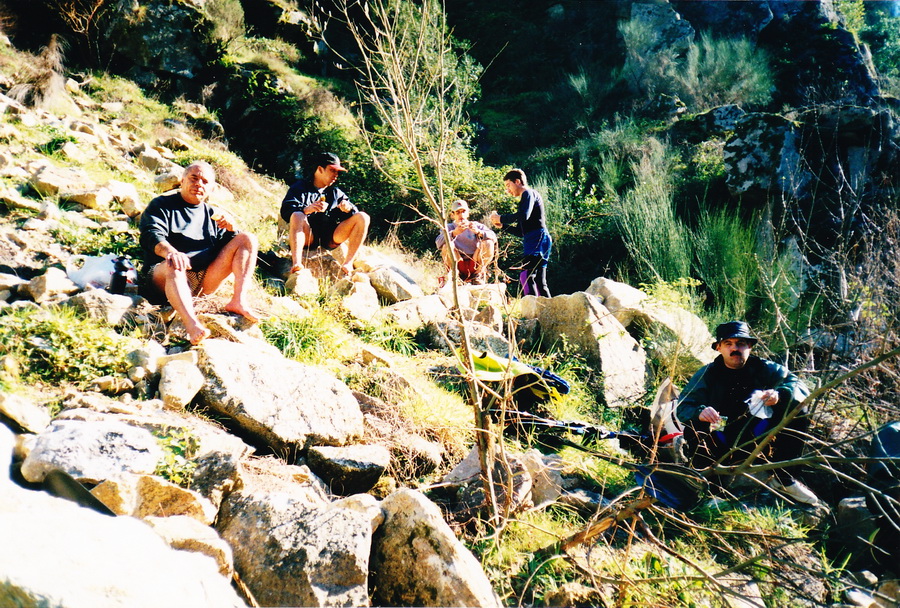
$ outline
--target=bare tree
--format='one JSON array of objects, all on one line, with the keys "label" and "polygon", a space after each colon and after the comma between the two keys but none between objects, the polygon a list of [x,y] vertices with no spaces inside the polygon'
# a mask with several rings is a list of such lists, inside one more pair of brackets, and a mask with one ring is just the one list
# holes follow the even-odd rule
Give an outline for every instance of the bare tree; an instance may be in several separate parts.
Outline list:
[{"label": "bare tree", "polygon": [[[365,132],[370,149],[377,156],[377,137],[385,137],[391,146],[403,150],[416,176],[416,187],[422,193],[423,208],[419,210],[423,217],[439,226],[448,242],[452,241],[446,227],[449,191],[445,181],[448,165],[464,131],[466,105],[475,92],[478,68],[463,55],[456,52],[442,3],[438,0],[378,0],[363,2],[343,0],[339,5],[359,52],[359,68],[363,76],[358,82],[361,101],[374,115],[377,123],[382,129],[377,133]],[[492,473],[495,449],[489,416],[481,404],[486,387],[477,381],[465,318],[459,317],[462,324],[462,363],[467,372],[471,405],[474,411],[477,444],[493,522],[499,523]],[[455,263],[451,269],[454,307],[459,311],[458,272]]]}]

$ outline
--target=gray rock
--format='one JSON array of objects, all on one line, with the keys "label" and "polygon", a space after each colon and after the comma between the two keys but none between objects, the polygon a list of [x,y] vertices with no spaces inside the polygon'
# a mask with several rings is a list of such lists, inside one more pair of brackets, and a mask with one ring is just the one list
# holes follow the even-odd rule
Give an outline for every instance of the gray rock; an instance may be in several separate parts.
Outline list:
[{"label": "gray rock", "polygon": [[89,289],[80,293],[76,294],[61,302],[60,305],[71,307],[83,313],[90,318],[98,320],[110,326],[118,326],[126,320],[134,305],[133,297],[117,294],[112,294],[103,289]]},{"label": "gray rock", "polygon": [[31,433],[41,433],[50,423],[51,419],[50,415],[46,409],[34,403],[22,395],[8,392],[0,392],[0,414],[8,418],[18,425],[25,431]]},{"label": "gray rock", "polygon": [[168,545],[174,549],[202,554],[213,558],[218,566],[219,572],[226,580],[231,581],[234,571],[232,549],[217,533],[214,529],[190,517],[179,515],[161,517],[146,517],[142,520],[149,525]]},{"label": "gray rock", "polygon": [[391,266],[382,266],[368,273],[372,285],[380,297],[390,303],[395,303],[423,296],[423,292],[414,279],[398,268]]},{"label": "gray rock", "polygon": [[309,449],[306,458],[306,463],[314,473],[328,483],[333,493],[345,496],[365,492],[371,489],[390,464],[390,454],[387,448],[374,445],[354,445],[341,447],[317,446]]},{"label": "gray rock", "polygon": [[639,338],[650,338],[649,342],[652,346],[652,354],[658,359],[669,362],[679,361],[682,367],[695,370],[713,360],[717,354],[710,347],[714,340],[705,323],[696,315],[675,305],[654,300],[641,290],[601,277],[593,280],[585,293],[597,296],[618,321]]},{"label": "gray rock", "polygon": [[405,489],[391,494],[381,503],[386,517],[373,538],[371,568],[374,579],[378,582],[373,599],[376,605],[397,606],[464,606],[497,607],[502,605],[477,559],[464,547],[444,520],[438,507],[417,491]]},{"label": "gray rock", "polygon": [[29,482],[40,482],[50,470],[60,469],[79,480],[96,483],[103,480],[117,477],[125,473],[146,474],[153,473],[163,453],[155,437],[145,430],[115,421],[92,423],[69,420],[56,420],[38,436],[35,446],[22,465],[22,474]]},{"label": "gray rock", "polygon": [[646,367],[646,358],[643,348],[629,334],[625,328],[615,317],[596,297],[584,292],[544,299],[526,295],[521,302],[521,315],[525,318],[535,318],[539,320],[544,343],[551,344],[558,342],[565,336],[570,344],[591,363],[598,366],[603,373],[603,395],[608,406],[619,407],[635,403],[641,399],[645,391]]},{"label": "gray rock", "polygon": [[310,445],[343,445],[361,434],[363,425],[362,413],[357,402],[348,388],[327,371],[295,362],[266,350],[220,340],[208,340],[197,349],[200,356],[199,366],[208,380],[199,394],[201,401],[212,410],[231,417],[238,426],[263,440],[277,450],[305,449]]},{"label": "gray rock", "polygon": [[393,323],[400,327],[409,331],[415,331],[429,323],[442,321],[446,318],[448,310],[439,296],[435,295],[412,297],[385,307],[375,313],[375,319]]},{"label": "gray rock", "polygon": [[217,511],[214,505],[197,492],[183,488],[158,476],[150,475],[123,475],[115,479],[105,480],[90,490],[92,494],[118,515],[127,515],[139,518],[152,517],[184,516],[189,517],[205,525],[212,524]]},{"label": "gray rock", "polygon": [[35,302],[40,303],[63,295],[72,294],[81,289],[67,277],[66,272],[56,267],[52,267],[47,269],[45,273],[34,278],[20,289],[30,296]]},{"label": "gray rock", "polygon": [[235,568],[260,604],[268,606],[369,606],[367,587],[372,531],[371,515],[355,508],[307,503],[283,491],[253,491],[246,488],[230,495],[223,504],[217,524],[220,533],[233,549]]},{"label": "gray rock", "polygon": [[[151,528],[135,519],[110,517],[44,493],[25,490],[11,484],[0,493],[0,534],[6,547],[22,547],[28,550],[0,551],[0,570],[3,574],[3,597],[13,599],[14,605],[33,606],[64,606],[68,608],[86,608],[100,606],[127,606],[131,608],[146,608],[164,606],[186,606],[220,608],[245,606],[227,581],[219,572],[214,560],[204,555],[171,549]],[[47,569],[52,561],[52,575]]]},{"label": "gray rock", "polygon": [[36,171],[31,180],[30,184],[41,196],[46,197],[93,189],[97,188],[97,184],[93,182],[85,170],[58,167],[51,165],[46,165]]},{"label": "gray rock", "polygon": [[165,406],[170,409],[181,409],[190,403],[204,385],[205,379],[202,371],[194,363],[184,360],[174,360],[166,363],[160,370],[159,394]]}]

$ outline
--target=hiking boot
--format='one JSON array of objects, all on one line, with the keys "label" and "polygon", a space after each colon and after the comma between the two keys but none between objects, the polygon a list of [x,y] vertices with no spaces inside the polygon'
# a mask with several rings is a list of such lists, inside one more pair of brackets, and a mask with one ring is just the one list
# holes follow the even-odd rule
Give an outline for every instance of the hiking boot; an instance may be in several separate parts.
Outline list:
[{"label": "hiking boot", "polygon": [[793,480],[789,485],[783,485],[778,479],[773,479],[770,484],[773,489],[779,493],[791,498],[800,503],[816,506],[822,504],[820,499],[806,486],[799,481]]}]

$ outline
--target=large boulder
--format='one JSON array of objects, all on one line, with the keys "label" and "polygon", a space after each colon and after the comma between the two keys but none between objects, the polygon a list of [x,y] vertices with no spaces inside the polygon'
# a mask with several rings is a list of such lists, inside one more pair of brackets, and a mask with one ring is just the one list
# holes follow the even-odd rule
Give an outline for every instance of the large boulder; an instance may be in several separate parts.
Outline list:
[{"label": "large boulder", "polygon": [[370,514],[340,505],[311,504],[295,494],[277,490],[263,491],[246,488],[229,496],[223,504],[216,527],[233,549],[235,568],[258,602],[265,606],[369,606],[368,577],[372,530]]},{"label": "large boulder", "polygon": [[0,551],[0,595],[14,606],[56,606],[68,608],[115,606],[134,608],[169,606],[186,606],[220,608],[245,606],[227,580],[221,575],[215,561],[205,555],[172,549],[149,527],[134,518],[106,516],[45,493],[25,490],[7,482],[0,493],[0,535],[5,550]]},{"label": "large boulder", "polygon": [[34,446],[22,464],[21,473],[29,482],[41,482],[50,470],[60,469],[79,480],[95,483],[127,474],[152,474],[163,454],[156,438],[146,430],[115,421],[85,422],[70,420],[56,420],[38,436]]},{"label": "large boulder", "polygon": [[332,374],[320,368],[301,364],[262,348],[219,340],[207,340],[199,349],[199,365],[207,379],[197,398],[212,410],[230,417],[239,427],[262,440],[277,451],[286,453],[294,449],[304,450],[311,445],[343,445],[362,433],[363,417],[358,403],[349,389]]},{"label": "large boulder", "polygon": [[444,520],[438,507],[418,491],[404,489],[393,493],[383,501],[384,523],[378,527],[373,539],[371,569],[376,585],[373,600],[377,605],[394,606],[463,606],[498,607],[502,605],[477,559],[458,539]]},{"label": "large boulder", "polygon": [[521,300],[521,316],[527,319],[538,319],[544,344],[555,344],[564,338],[590,363],[598,367],[603,375],[603,395],[608,406],[617,407],[632,405],[639,401],[645,393],[646,371],[646,355],[640,344],[632,338],[626,329],[596,296],[583,292],[577,292],[573,294],[546,298],[527,296]]},{"label": "large boulder", "polygon": [[685,367],[696,369],[714,359],[717,354],[710,347],[713,341],[712,335],[704,322],[696,315],[675,305],[651,299],[645,292],[600,276],[592,282],[586,292],[598,297],[602,303],[637,339],[648,338],[654,356],[661,360],[681,362]]}]

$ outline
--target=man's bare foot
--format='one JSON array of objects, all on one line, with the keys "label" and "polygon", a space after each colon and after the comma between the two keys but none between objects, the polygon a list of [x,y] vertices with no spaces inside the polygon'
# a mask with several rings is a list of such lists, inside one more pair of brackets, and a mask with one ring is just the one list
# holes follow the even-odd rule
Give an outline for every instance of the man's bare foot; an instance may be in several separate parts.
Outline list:
[{"label": "man's bare foot", "polygon": [[304,268],[302,264],[293,264],[291,268],[289,274],[293,274],[299,272]]},{"label": "man's bare foot", "polygon": [[211,331],[202,325],[198,324],[192,328],[186,326],[186,330],[188,334],[189,340],[192,345],[198,345],[211,335]]},{"label": "man's bare foot", "polygon": [[260,319],[260,315],[254,311],[240,303],[230,303],[224,307],[225,311],[237,314],[242,316],[252,323],[257,323]]},{"label": "man's bare foot", "polygon": [[352,275],[354,270],[352,261],[349,261],[342,265],[341,268],[343,272],[346,276],[348,276]]}]

